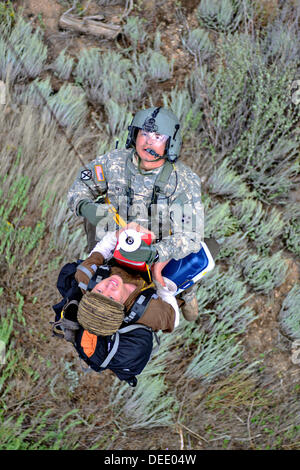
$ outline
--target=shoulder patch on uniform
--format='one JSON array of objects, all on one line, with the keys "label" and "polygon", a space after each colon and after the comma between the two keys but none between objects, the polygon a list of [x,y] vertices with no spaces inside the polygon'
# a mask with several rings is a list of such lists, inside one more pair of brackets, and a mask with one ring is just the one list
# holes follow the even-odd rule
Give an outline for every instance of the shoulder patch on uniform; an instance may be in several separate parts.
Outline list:
[{"label": "shoulder patch on uniform", "polygon": [[101,181],[105,181],[105,178],[102,165],[100,164],[95,165],[95,171],[96,177],[99,182]]},{"label": "shoulder patch on uniform", "polygon": [[91,170],[87,169],[85,169],[81,171],[81,179],[84,180],[90,180],[92,178],[92,174]]}]

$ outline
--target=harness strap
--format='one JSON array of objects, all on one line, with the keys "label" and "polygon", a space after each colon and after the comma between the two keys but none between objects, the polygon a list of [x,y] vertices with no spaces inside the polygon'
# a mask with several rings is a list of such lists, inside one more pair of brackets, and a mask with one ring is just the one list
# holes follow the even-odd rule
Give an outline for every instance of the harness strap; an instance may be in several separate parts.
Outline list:
[{"label": "harness strap", "polygon": [[94,272],[94,273],[91,273],[84,265],[83,267],[81,263],[77,268],[77,270],[79,270],[83,272],[83,273],[87,275],[88,279],[91,279],[93,276],[97,269],[97,265],[95,264],[92,265],[91,268]]},{"label": "harness strap", "polygon": [[[175,165],[167,160],[164,164],[162,170],[158,175],[154,184],[150,206],[149,204],[148,209],[148,228],[151,229],[151,220],[154,216],[157,220],[157,204],[158,198],[160,194],[165,194],[164,190],[167,183],[175,166]],[[158,224],[159,222],[159,231],[157,235],[157,241],[162,240],[163,236],[163,225],[164,221],[161,219],[162,215],[160,213]],[[168,204],[169,204],[169,197],[165,196]]]},{"label": "harness strap", "polygon": [[118,333],[123,334],[121,333],[126,333],[133,330],[138,328],[142,328],[147,330],[151,332],[152,332],[152,329],[149,327],[145,325],[139,324],[132,324],[134,325],[129,325],[122,328],[118,330]]},{"label": "harness strap", "polygon": [[151,356],[152,359],[152,356],[156,354],[158,352],[160,344],[160,340],[156,332],[153,332],[157,345],[156,346],[152,351]]},{"label": "harness strap", "polygon": [[137,298],[135,302],[131,308],[130,311],[129,315],[126,316],[123,321],[124,323],[137,322],[142,316],[147,308],[149,303],[152,298],[157,298],[157,295],[155,290],[152,286],[148,288],[143,290]]},{"label": "harness strap", "polygon": [[106,368],[118,350],[120,338],[120,334],[123,334],[136,329],[138,328],[142,328],[154,333],[157,343],[158,346],[152,352],[151,356],[157,351],[160,343],[158,338],[155,332],[153,332],[151,328],[144,325],[139,325],[135,324],[133,325],[129,325],[118,330],[115,334],[115,340],[113,346],[111,350],[106,358],[100,366],[100,368]]},{"label": "harness strap", "polygon": [[115,340],[113,346],[111,350],[106,358],[100,366],[102,368],[108,367],[107,366],[112,359],[116,353],[119,345],[119,332],[118,330],[115,334]]},{"label": "harness strap", "polygon": [[156,203],[158,196],[159,193],[164,193],[164,190],[167,183],[174,168],[173,164],[167,160],[164,164],[162,169],[161,171],[158,175],[155,182],[152,196],[152,200],[155,204]]},{"label": "harness strap", "polygon": [[81,281],[78,285],[78,287],[86,291],[88,286],[88,285],[82,282]]},{"label": "harness strap", "polygon": [[[158,174],[155,181],[152,193],[151,200],[150,205],[149,203],[148,210],[150,216],[151,214],[151,207],[157,203],[158,198],[159,194],[164,194],[164,190],[167,183],[175,166],[174,164],[166,160],[161,170]],[[132,156],[130,153],[127,158],[125,166],[125,175],[127,182],[127,208],[131,207],[134,194],[131,185],[131,176],[128,164],[129,160]],[[149,222],[150,224],[150,217]]]}]

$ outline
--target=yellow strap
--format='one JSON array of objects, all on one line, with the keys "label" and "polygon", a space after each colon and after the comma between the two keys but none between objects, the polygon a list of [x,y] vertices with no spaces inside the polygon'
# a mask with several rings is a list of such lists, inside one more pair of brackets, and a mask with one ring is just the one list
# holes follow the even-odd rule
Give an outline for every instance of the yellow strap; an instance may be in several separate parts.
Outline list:
[{"label": "yellow strap", "polygon": [[149,278],[149,281],[152,282],[151,275],[148,264],[146,264],[146,266]]},{"label": "yellow strap", "polygon": [[117,212],[115,208],[111,203],[108,197],[106,195],[105,202],[110,205],[108,209],[110,212],[115,214],[114,221],[120,226],[124,228],[127,224],[125,222]]},{"label": "yellow strap", "polygon": [[[111,203],[108,197],[109,196],[106,196],[105,201],[108,205],[109,203],[109,208],[108,208],[110,212],[115,214],[114,221],[120,226],[124,228],[127,225],[120,215],[117,212],[115,208]],[[176,170],[175,164],[173,163],[172,162],[173,169]],[[149,275],[150,281],[151,280],[151,276]],[[147,268],[148,270],[148,265]],[[149,273],[148,271],[148,275]]]},{"label": "yellow strap", "polygon": [[154,281],[153,283],[152,280],[150,284],[146,284],[144,280],[144,283],[145,287],[141,288],[141,292],[148,289],[148,288],[152,287],[156,288],[155,287]]}]

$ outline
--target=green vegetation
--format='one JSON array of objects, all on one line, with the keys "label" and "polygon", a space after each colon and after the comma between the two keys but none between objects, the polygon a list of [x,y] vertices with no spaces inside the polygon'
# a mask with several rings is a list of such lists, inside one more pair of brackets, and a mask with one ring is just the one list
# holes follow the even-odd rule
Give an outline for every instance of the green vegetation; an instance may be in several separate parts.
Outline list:
[{"label": "green vegetation", "polygon": [[287,264],[282,257],[282,253],[278,252],[270,256],[265,256],[254,253],[255,254],[250,253],[244,254],[243,258],[240,260],[243,274],[246,280],[256,292],[261,292],[266,294],[273,290],[274,288],[279,286],[284,282],[287,271]]},{"label": "green vegetation", "polygon": [[16,16],[15,11],[13,5],[11,1],[7,1],[5,2],[1,2],[0,5],[0,24],[4,24],[5,25],[9,28],[11,28],[15,21]]},{"label": "green vegetation", "polygon": [[[64,421],[69,417],[75,414],[78,410],[73,410],[64,416],[56,423],[55,421],[49,430],[49,418],[53,410],[49,410],[43,413],[38,413],[29,427],[24,425],[28,417],[22,413],[16,418],[12,417],[5,419],[3,410],[0,411],[0,446],[2,450],[75,450],[78,446],[75,440],[71,441],[71,436],[69,431],[78,424],[81,420],[74,420],[66,425]],[[37,440],[34,437],[39,436]]]},{"label": "green vegetation", "polygon": [[287,206],[283,216],[284,223],[285,223],[282,235],[282,237],[288,250],[295,254],[299,256],[300,254],[300,211],[299,204],[292,203]]},{"label": "green vegetation", "polygon": [[198,61],[203,60],[209,57],[213,52],[213,45],[209,38],[209,33],[205,30],[200,28],[196,28],[196,29],[189,31],[188,35],[183,40],[183,44],[187,49]]},{"label": "green vegetation", "polygon": [[[115,410],[115,417],[121,427],[132,429],[145,428],[150,428],[160,426],[168,426],[172,424],[172,410],[174,410],[175,400],[170,394],[166,394],[167,388],[163,375],[159,375],[155,369],[155,363],[147,367],[138,383],[137,387],[133,390],[129,388],[127,384],[115,383],[115,387],[113,387],[111,395],[112,399],[112,404]],[[148,371],[151,367],[152,373]]]},{"label": "green vegetation", "polygon": [[[0,44],[0,78],[4,81],[9,73],[9,79],[13,82],[20,79],[36,77],[42,72],[47,58],[47,46],[44,45],[40,31],[33,32],[31,25],[20,16],[11,30],[11,23],[5,24],[0,24],[1,37]],[[8,44],[11,44],[25,66],[23,67],[18,59],[13,52]]]},{"label": "green vegetation", "polygon": [[77,83],[81,84],[86,92],[88,97],[94,102],[104,104],[109,98],[121,104],[128,104],[139,99],[141,97],[146,86],[145,82],[145,74],[135,67],[133,62],[119,52],[108,52],[101,54],[98,48],[92,48],[90,49],[83,49],[79,55],[78,62],[74,72]]},{"label": "green vegetation", "polygon": [[239,0],[223,0],[220,2],[217,0],[201,0],[198,7],[197,12],[198,17],[199,21],[209,28],[224,32],[225,31],[227,32],[235,30],[238,26],[242,19],[242,14],[243,2]]},{"label": "green vegetation", "polygon": [[283,301],[281,309],[279,315],[278,319],[282,332],[292,340],[300,340],[300,321],[299,314],[300,292],[300,288],[299,284],[295,284]]},{"label": "green vegetation", "polygon": [[134,48],[145,43],[147,38],[147,33],[145,29],[145,23],[146,21],[142,19],[142,20],[138,17],[132,16],[130,16],[126,18],[126,22],[123,28],[124,32],[124,34],[128,37]]},{"label": "green vegetation", "polygon": [[[198,23],[189,28],[187,12],[177,1],[174,6],[179,22],[177,46],[180,54],[174,57],[164,28],[153,28],[143,16],[142,2],[134,2],[133,12],[122,20],[124,36],[113,41],[91,41],[79,50],[66,43],[51,60],[43,35],[47,25],[40,13],[32,24],[16,12],[12,1],[0,2],[0,77],[7,85],[7,101],[0,112],[0,268],[2,276],[0,292],[0,449],[109,449],[125,447],[126,432],[165,428],[165,434],[179,428],[186,448],[292,449],[299,446],[298,399],[299,388],[291,381],[285,382],[285,369],[276,362],[284,353],[289,368],[293,361],[269,337],[277,329],[292,341],[299,341],[299,285],[293,280],[284,284],[289,275],[287,259],[299,255],[300,238],[299,207],[294,191],[299,181],[299,106],[292,102],[290,86],[299,68],[299,7],[291,0],[267,13],[267,7],[254,2],[234,0],[200,1],[193,14]],[[170,107],[181,120],[183,139],[182,159],[202,177],[203,202],[205,207],[205,236],[215,236],[221,245],[215,269],[200,282],[197,294],[200,318],[193,324],[181,319],[179,327],[170,335],[160,334],[161,346],[138,379],[138,386],[133,390],[106,373],[83,375],[73,349],[50,337],[51,306],[59,300],[56,284],[57,274],[63,264],[85,256],[85,237],[81,222],[66,208],[66,193],[81,166],[40,95],[44,97],[86,162],[114,147],[118,139],[120,148],[125,145],[127,127],[136,109],[160,105]],[[7,38],[21,57],[24,68],[8,46]],[[156,13],[158,19],[165,7],[160,1]],[[99,7],[118,3],[98,0]],[[274,309],[269,319],[266,313],[267,305]],[[75,9],[82,13],[82,5],[78,2]],[[73,2],[61,1],[68,9]],[[258,342],[265,337],[263,350]]]},{"label": "green vegetation", "polygon": [[52,66],[55,74],[61,79],[63,80],[67,80],[70,78],[74,65],[74,59],[71,57],[66,55],[66,49],[63,49],[55,60]]},{"label": "green vegetation", "polygon": [[138,61],[139,66],[141,70],[145,75],[148,80],[158,81],[165,81],[171,78],[172,74],[172,63],[171,66],[165,56],[161,52],[148,48],[148,50],[140,55]]}]

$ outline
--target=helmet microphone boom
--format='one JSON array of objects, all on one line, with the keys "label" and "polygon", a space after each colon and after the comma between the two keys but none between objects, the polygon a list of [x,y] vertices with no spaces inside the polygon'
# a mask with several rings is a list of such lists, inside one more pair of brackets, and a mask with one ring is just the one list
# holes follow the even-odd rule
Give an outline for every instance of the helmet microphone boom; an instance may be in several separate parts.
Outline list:
[{"label": "helmet microphone boom", "polygon": [[161,155],[157,154],[153,149],[147,149],[149,148],[145,149],[148,153],[157,158],[162,158]]}]

